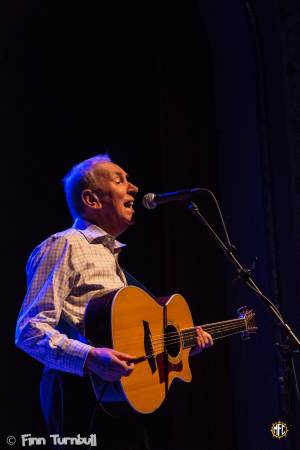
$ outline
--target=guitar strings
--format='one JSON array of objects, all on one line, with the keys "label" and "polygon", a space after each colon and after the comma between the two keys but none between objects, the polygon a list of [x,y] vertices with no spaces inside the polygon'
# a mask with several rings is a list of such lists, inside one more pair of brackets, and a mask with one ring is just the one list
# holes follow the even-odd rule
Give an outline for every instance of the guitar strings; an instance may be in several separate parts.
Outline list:
[{"label": "guitar strings", "polygon": [[[164,347],[160,348],[162,349],[156,349],[154,350],[156,351],[151,354],[147,355],[147,358],[154,357],[158,356],[159,354],[163,353],[164,349]],[[231,333],[226,336],[227,337],[241,333],[238,331],[234,331],[236,332]],[[219,336],[221,337],[216,337],[214,340],[214,341],[220,339],[225,336]]]},{"label": "guitar strings", "polygon": [[[181,343],[180,340],[175,341],[166,345],[162,344],[164,343],[158,344],[152,347],[154,352],[156,353],[160,353],[164,351],[169,345],[179,344]],[[214,338],[214,341],[231,335],[232,334],[236,334],[240,333],[240,330],[236,330],[232,329],[232,333],[226,334],[226,336],[218,336]],[[193,347],[196,343],[196,339],[194,340],[193,338],[193,342],[185,346],[183,344],[183,349],[189,348]]]},{"label": "guitar strings", "polygon": [[[180,332],[176,331],[177,332],[172,332],[159,335],[156,335],[156,339],[152,336],[147,336],[148,343],[153,345],[160,343],[170,343],[178,341],[180,339],[187,339],[193,336],[196,337],[196,331],[197,327],[182,329]],[[212,333],[217,333],[224,332],[233,328],[238,327],[244,326],[244,319],[236,319],[233,321],[226,321],[226,323],[221,322],[219,323],[223,325],[215,326],[207,326],[203,325],[202,327],[205,327],[205,331]],[[131,344],[140,342],[139,338],[130,341]]]},{"label": "guitar strings", "polygon": [[[182,332],[176,332],[166,333],[161,335],[157,335],[156,339],[150,336],[147,337],[148,341],[148,344],[152,345],[165,344],[171,344],[177,342],[181,339],[188,339],[192,337],[196,337],[196,327],[192,328],[187,328],[180,331]],[[209,327],[205,328],[205,331],[209,331],[213,334],[222,332],[226,332],[228,330],[241,328],[239,327],[244,326],[244,319],[237,320],[237,318],[234,322],[222,325],[223,326],[217,326]],[[131,344],[140,342],[140,339],[130,340]],[[247,331],[246,329],[239,331]]]},{"label": "guitar strings", "polygon": [[[225,321],[208,324],[200,325],[199,327],[203,328],[205,331],[209,330],[211,331],[219,327],[228,326],[226,325],[237,323],[244,323],[246,319],[242,318],[238,318],[240,319],[236,319]],[[189,330],[194,330],[198,327],[196,326],[197,327],[193,327],[182,329],[181,332],[183,332]],[[156,335],[151,337],[154,341],[156,338],[160,338],[164,335]],[[178,331],[173,332],[167,333],[167,335],[178,334]]]},{"label": "guitar strings", "polygon": [[[167,340],[167,339],[156,340],[155,342],[151,342],[151,337],[148,342],[151,344],[153,352],[154,351],[160,353],[165,350],[166,344],[170,345],[181,342],[181,338],[182,337],[177,334],[176,338],[175,336],[171,339]],[[224,327],[224,326],[220,327],[222,332],[226,331],[227,332],[233,330],[237,330],[232,333],[228,334],[225,336],[218,336],[214,337],[214,341],[233,334],[241,333],[243,331],[247,331],[245,330],[240,330],[238,324],[231,324],[231,326]],[[196,337],[195,330],[194,330],[185,335],[185,337],[187,340],[191,338],[195,339]],[[147,357],[155,355],[151,354]],[[131,343],[133,342],[132,340]]]},{"label": "guitar strings", "polygon": [[[152,345],[161,345],[165,346],[165,344],[169,345],[174,344],[181,341],[182,340],[188,340],[192,337],[196,339],[197,335],[195,330],[191,331],[191,332],[187,333],[183,336],[184,335],[178,333],[176,336],[172,336],[171,338],[167,338],[157,339],[154,341],[152,341]],[[237,325],[233,326],[223,327],[218,330],[213,331],[216,333],[223,333],[231,330],[235,330],[235,329],[239,332],[245,331],[247,330],[239,329],[242,325]],[[213,338],[216,340],[217,336]]]},{"label": "guitar strings", "polygon": [[[168,343],[176,342],[180,339],[187,339],[193,336],[196,337],[196,327],[192,328],[187,328],[186,330],[190,330],[187,334],[185,330],[180,330],[182,332],[176,332],[168,333],[164,335],[157,336],[156,340],[152,338],[151,343],[155,344],[159,342]],[[207,331],[213,334],[223,332],[229,330],[233,328],[239,328],[242,326],[244,327],[238,331],[241,332],[249,332],[249,330],[246,326],[244,329],[245,324],[245,320],[241,319],[239,320],[235,319],[235,321],[228,326],[225,324],[221,326],[207,326],[203,325],[202,328]]]},{"label": "guitar strings", "polygon": [[[151,341],[155,344],[160,342],[171,343],[179,339],[182,340],[187,340],[191,337],[197,337],[196,329],[194,329],[187,333],[181,334],[183,333],[179,333],[170,337],[166,335],[166,338],[158,339]],[[212,335],[216,335],[220,333],[224,333],[231,330],[232,329],[240,329],[242,332],[244,328],[240,325],[235,325],[224,327],[210,331]]]},{"label": "guitar strings", "polygon": [[[167,333],[160,335],[155,336],[151,338],[151,342],[153,343],[161,341],[166,341],[171,338],[177,338],[180,333],[184,338],[194,334],[196,337],[196,331],[197,327],[192,327],[194,328],[190,328],[184,329],[179,332],[178,331],[174,332]],[[232,323],[233,324],[228,324],[220,326],[209,327],[205,325],[201,327],[206,331],[210,333],[214,333],[224,331],[231,328],[232,327],[240,327],[244,324],[244,320],[242,318],[240,321]]]}]

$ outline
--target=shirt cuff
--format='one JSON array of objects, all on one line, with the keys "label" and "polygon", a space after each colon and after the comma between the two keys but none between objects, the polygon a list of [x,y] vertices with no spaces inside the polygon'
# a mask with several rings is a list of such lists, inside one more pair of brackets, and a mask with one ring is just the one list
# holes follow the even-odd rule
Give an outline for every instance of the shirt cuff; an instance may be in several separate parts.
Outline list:
[{"label": "shirt cuff", "polygon": [[68,353],[66,364],[67,365],[66,370],[82,377],[87,373],[84,367],[87,356],[90,351],[93,347],[89,345],[76,340],[71,339]]}]

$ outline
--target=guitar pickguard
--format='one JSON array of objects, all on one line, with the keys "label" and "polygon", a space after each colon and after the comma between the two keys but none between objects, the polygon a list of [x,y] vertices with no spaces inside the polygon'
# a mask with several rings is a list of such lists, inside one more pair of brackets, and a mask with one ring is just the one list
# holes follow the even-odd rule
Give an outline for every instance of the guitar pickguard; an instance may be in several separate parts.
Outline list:
[{"label": "guitar pickguard", "polygon": [[[159,382],[161,383],[165,383],[166,379],[165,362],[165,357],[164,353],[161,353],[156,356],[156,360],[158,368],[159,376]],[[181,361],[177,363],[172,363],[172,362],[168,360],[167,365],[168,363],[167,374],[168,374],[172,371],[178,372],[182,372],[183,366],[182,361]]]}]

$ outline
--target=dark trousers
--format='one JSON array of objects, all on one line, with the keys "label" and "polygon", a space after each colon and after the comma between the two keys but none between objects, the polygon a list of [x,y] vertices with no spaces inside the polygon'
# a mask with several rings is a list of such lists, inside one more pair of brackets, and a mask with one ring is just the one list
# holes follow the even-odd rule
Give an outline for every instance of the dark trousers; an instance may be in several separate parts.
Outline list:
[{"label": "dark trousers", "polygon": [[[88,437],[92,434],[96,434],[97,448],[104,450],[147,450],[166,449],[165,445],[159,440],[156,444],[150,442],[153,438],[152,427],[150,415],[136,415],[117,417],[109,417],[96,403],[89,376],[81,377],[51,369],[46,369],[42,375],[40,387],[40,395],[42,412],[46,423],[48,434],[57,434],[61,437],[74,437],[79,434],[83,437]],[[73,449],[76,447],[64,445],[53,448],[66,450],[68,448]],[[82,449],[90,447],[82,445]]]}]

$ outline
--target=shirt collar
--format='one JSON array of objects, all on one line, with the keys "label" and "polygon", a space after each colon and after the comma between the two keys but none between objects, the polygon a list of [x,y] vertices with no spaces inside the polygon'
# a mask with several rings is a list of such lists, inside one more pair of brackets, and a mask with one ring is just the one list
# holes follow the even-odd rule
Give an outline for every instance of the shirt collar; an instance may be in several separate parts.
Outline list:
[{"label": "shirt collar", "polygon": [[109,248],[114,253],[119,253],[122,247],[125,247],[126,245],[116,240],[115,238],[99,227],[97,225],[93,224],[85,219],[79,217],[74,221],[73,227],[83,234],[89,243],[94,243],[101,242],[105,246]]}]

